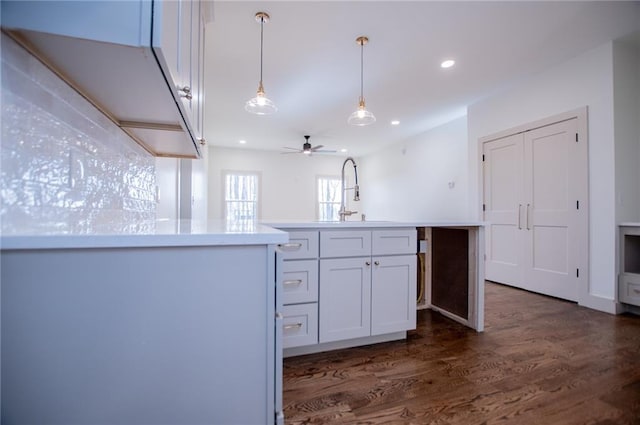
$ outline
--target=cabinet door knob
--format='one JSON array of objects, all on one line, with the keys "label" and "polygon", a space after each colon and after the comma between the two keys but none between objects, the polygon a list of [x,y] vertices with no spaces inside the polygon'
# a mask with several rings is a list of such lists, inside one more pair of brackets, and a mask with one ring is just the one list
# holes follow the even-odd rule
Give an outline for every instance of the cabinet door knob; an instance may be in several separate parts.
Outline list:
[{"label": "cabinet door knob", "polygon": [[369,266],[372,264],[368,261],[367,261],[364,263],[368,266]]},{"label": "cabinet door knob", "polygon": [[191,100],[192,99],[191,88],[188,86],[184,86],[186,87],[178,88],[178,91],[182,92],[181,97],[183,97],[187,99],[187,100]]},{"label": "cabinet door knob", "polygon": [[200,144],[200,145],[205,146],[206,144],[206,140],[203,138],[199,138],[198,140]]},{"label": "cabinet door knob", "polygon": [[380,264],[380,262],[379,261],[375,261],[374,264],[374,265],[379,266]]}]

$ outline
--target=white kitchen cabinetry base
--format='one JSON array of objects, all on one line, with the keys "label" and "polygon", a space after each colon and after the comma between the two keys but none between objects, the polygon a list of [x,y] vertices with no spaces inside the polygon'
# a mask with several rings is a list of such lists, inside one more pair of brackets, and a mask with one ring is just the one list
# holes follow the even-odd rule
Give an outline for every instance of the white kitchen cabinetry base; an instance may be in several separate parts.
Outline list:
[{"label": "white kitchen cabinetry base", "polygon": [[636,307],[640,307],[640,223],[624,223],[620,225],[620,259],[618,289],[618,300],[622,303],[627,304],[630,311],[637,312]]},{"label": "white kitchen cabinetry base", "polygon": [[315,344],[302,347],[288,348],[284,350],[284,357],[290,357],[328,351],[361,346],[393,341],[406,339],[407,333],[406,331],[401,331],[382,335],[378,335],[331,342]]},{"label": "white kitchen cabinetry base", "polygon": [[1,255],[2,315],[2,422],[20,424],[85,424],[94,423],[127,424],[273,424],[276,420],[275,400],[281,392],[277,368],[280,349],[275,333],[275,294],[274,249],[267,245],[218,247],[181,247],[3,250]]}]

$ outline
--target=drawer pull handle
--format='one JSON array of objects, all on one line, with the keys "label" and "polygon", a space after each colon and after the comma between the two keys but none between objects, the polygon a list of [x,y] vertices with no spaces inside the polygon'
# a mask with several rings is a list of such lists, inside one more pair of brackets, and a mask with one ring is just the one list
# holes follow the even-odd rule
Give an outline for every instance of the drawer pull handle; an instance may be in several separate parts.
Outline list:
[{"label": "drawer pull handle", "polygon": [[292,252],[290,251],[295,251],[299,250],[302,246],[302,244],[300,243],[285,243],[283,244],[279,244],[278,247],[283,251]]},{"label": "drawer pull handle", "polygon": [[298,323],[285,325],[283,327],[284,330],[299,329],[301,328],[303,324],[299,322]]},{"label": "drawer pull handle", "polygon": [[301,279],[297,279],[293,280],[287,280],[283,281],[283,285],[287,286],[292,285],[299,285],[303,282],[302,281]]}]

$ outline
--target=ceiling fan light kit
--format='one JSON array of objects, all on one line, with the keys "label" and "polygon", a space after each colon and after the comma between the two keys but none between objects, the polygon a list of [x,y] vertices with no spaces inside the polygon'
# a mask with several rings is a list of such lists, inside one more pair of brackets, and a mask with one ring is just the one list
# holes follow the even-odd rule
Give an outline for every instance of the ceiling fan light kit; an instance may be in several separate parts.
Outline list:
[{"label": "ceiling fan light kit", "polygon": [[361,36],[356,39],[357,44],[361,46],[361,88],[358,106],[357,110],[350,115],[348,119],[348,124],[358,126],[365,126],[373,123],[377,120],[372,113],[366,109],[366,106],[363,91],[363,53],[364,45],[368,43],[368,37],[364,36]]},{"label": "ceiling fan light kit", "polygon": [[335,153],[335,150],[329,150],[321,149],[325,146],[323,145],[312,146],[309,141],[310,137],[309,135],[304,135],[305,141],[302,149],[287,147],[283,148],[290,150],[286,152],[282,152],[283,154],[296,153],[301,153],[309,156],[314,153]]},{"label": "ceiling fan light kit", "polygon": [[260,79],[256,95],[257,96],[247,101],[245,105],[245,110],[248,112],[259,115],[268,115],[277,112],[277,107],[271,100],[266,97],[263,82],[263,27],[265,23],[269,22],[270,16],[264,12],[258,12],[255,16],[256,21],[260,24],[261,28],[260,33]]}]

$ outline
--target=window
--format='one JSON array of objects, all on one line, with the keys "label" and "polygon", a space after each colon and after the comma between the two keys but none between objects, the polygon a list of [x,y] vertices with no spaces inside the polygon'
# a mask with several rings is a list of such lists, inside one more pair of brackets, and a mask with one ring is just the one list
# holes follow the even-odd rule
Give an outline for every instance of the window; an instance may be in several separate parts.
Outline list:
[{"label": "window", "polygon": [[258,202],[259,174],[254,172],[242,172],[228,171],[224,173],[224,214],[225,220],[229,223],[238,223],[243,221],[254,220],[258,219]]},{"label": "window", "polygon": [[317,218],[321,221],[335,221],[339,220],[339,212],[341,201],[341,180],[337,177],[321,177],[317,177]]}]

